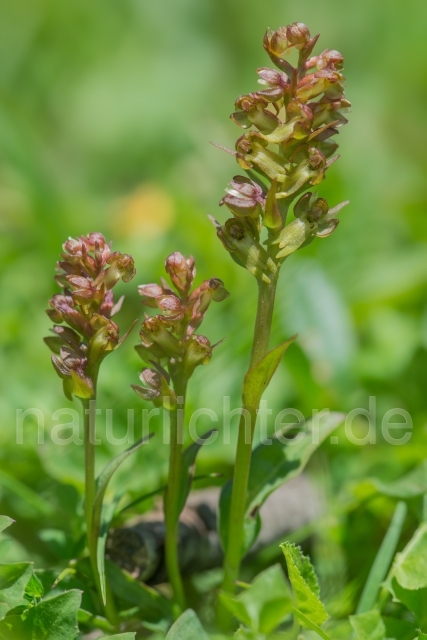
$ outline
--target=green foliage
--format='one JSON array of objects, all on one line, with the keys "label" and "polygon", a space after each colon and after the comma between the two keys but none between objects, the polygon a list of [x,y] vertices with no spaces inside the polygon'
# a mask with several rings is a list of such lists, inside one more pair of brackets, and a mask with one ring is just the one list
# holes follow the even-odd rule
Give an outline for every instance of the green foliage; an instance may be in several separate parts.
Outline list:
[{"label": "green foliage", "polygon": [[167,635],[165,640],[189,640],[193,638],[199,640],[208,640],[208,637],[203,628],[196,614],[193,610],[189,609],[184,612],[172,626]]},{"label": "green foliage", "polygon": [[180,514],[185,505],[189,493],[191,488],[192,481],[194,477],[196,457],[200,449],[203,445],[203,440],[207,439],[210,436],[212,432],[208,432],[195,442],[191,443],[188,447],[183,450],[182,457],[182,464],[181,483],[178,502],[176,506],[177,513]]},{"label": "green foliage", "polygon": [[77,622],[77,614],[81,600],[81,593],[77,591],[70,591],[41,602],[35,606],[27,610],[21,615],[9,615],[0,624],[0,640],[8,640],[12,637],[16,640],[75,640],[78,631]]},{"label": "green foliage", "polygon": [[126,450],[119,454],[112,460],[108,463],[97,479],[96,488],[96,493],[93,505],[93,529],[98,538],[97,551],[97,557],[98,569],[101,585],[101,590],[104,601],[106,601],[105,565],[104,560],[106,539],[108,532],[109,525],[114,514],[116,505],[115,503],[103,512],[103,503],[106,490],[112,477],[119,467],[125,461],[147,441],[152,435],[141,439]]},{"label": "green foliage", "polygon": [[14,521],[10,518],[6,516],[0,516],[0,533],[13,524]]},{"label": "green foliage", "polygon": [[115,596],[128,605],[136,607],[140,613],[144,621],[152,623],[160,623],[164,621],[169,622],[172,618],[172,602],[164,596],[158,591],[132,578],[127,572],[123,571],[112,563],[107,561],[106,564],[106,573],[113,592]]},{"label": "green foliage", "polygon": [[423,523],[418,529],[411,540],[402,552],[398,554],[396,558],[393,572],[399,585],[405,589],[411,590],[415,590],[427,588],[427,523]]},{"label": "green foliage", "polygon": [[[320,599],[320,592],[318,582],[312,566],[309,559],[304,556],[300,548],[289,542],[285,542],[281,546],[283,552],[285,556],[290,580],[295,600],[295,608],[308,620],[315,625],[321,626],[327,619],[328,615],[324,606]],[[303,625],[307,625],[306,621]]]},{"label": "green foliage", "polygon": [[18,563],[16,564],[6,564],[0,565],[0,619],[3,619],[9,610],[21,604],[24,597],[25,590],[33,571],[31,563]]},{"label": "green foliage", "polygon": [[249,587],[236,597],[223,592],[220,595],[221,600],[234,617],[255,633],[269,634],[275,630],[279,625],[292,611],[292,599],[290,590],[280,566],[276,565],[261,573],[257,576]]},{"label": "green foliage", "polygon": [[400,585],[396,579],[393,579],[391,591],[396,599],[405,605],[405,607],[415,615],[418,623],[421,628],[427,628],[427,589],[421,589],[413,590],[405,589]]},{"label": "green foliage", "polygon": [[386,576],[394,556],[398,542],[400,538],[402,530],[407,513],[407,508],[405,503],[399,502],[397,506],[388,530],[376,557],[367,581],[357,608],[357,613],[359,614],[370,611],[373,608],[379,592],[380,587]]},{"label": "green foliage", "polygon": [[280,345],[271,350],[253,367],[248,371],[245,377],[243,387],[243,401],[248,410],[257,409],[261,398],[264,392],[267,388],[285,352],[296,338],[296,334]]},{"label": "green foliage", "polygon": [[[303,470],[311,456],[324,440],[342,423],[344,416],[338,412],[323,416],[318,425],[313,421],[306,421],[301,427],[301,431],[291,445],[281,439],[273,438],[270,443],[262,444],[255,448],[253,453],[248,485],[248,495],[246,508],[244,548],[247,552],[255,541],[260,529],[259,509],[270,494],[280,486],[299,474]],[[232,482],[228,482],[224,487],[221,494],[219,510],[219,530],[223,546],[226,548],[230,513]]]},{"label": "green foliage", "polygon": [[[116,634],[108,636],[108,638],[112,638],[118,640],[135,640],[135,635],[136,635],[133,631],[129,633]],[[107,636],[105,636],[99,639],[100,640],[107,640]]]},{"label": "green foliage", "polygon": [[386,627],[378,611],[369,611],[349,618],[356,635],[356,640],[385,640]]}]

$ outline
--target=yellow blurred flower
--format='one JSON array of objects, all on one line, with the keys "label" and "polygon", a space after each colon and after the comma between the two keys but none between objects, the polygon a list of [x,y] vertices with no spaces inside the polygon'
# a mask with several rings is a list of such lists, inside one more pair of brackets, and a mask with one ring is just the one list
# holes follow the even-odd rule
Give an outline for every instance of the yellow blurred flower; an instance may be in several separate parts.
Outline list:
[{"label": "yellow blurred flower", "polygon": [[154,183],[146,183],[139,186],[128,196],[120,199],[115,206],[115,213],[112,217],[112,233],[123,238],[138,236],[146,238],[154,238],[162,235],[171,227],[175,216],[175,207],[172,197],[161,187]]}]

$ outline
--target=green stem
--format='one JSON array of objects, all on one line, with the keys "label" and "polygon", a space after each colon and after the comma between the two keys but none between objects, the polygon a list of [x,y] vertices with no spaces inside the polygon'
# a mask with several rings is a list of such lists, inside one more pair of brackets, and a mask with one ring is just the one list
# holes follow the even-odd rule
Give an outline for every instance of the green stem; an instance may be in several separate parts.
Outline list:
[{"label": "green stem", "polygon": [[[224,569],[224,575],[222,589],[231,594],[235,592],[235,583],[238,578],[242,556],[244,521],[247,491],[251,460],[253,438],[256,421],[256,408],[243,406],[243,410],[240,418],[238,439],[232,491],[227,549],[225,550]],[[258,306],[249,369],[258,363],[266,354],[268,350],[278,273],[272,283],[259,282]],[[223,629],[228,628],[232,617],[220,602],[218,608],[218,622]],[[250,414],[250,433],[247,434],[245,414]]]},{"label": "green stem", "polygon": [[170,413],[170,454],[168,482],[164,498],[164,505],[166,532],[165,537],[165,561],[169,580],[171,584],[176,605],[176,616],[186,609],[184,589],[179,565],[178,546],[179,519],[180,513],[178,506],[179,502],[179,490],[181,481],[184,420],[184,410],[187,381],[178,377],[174,380],[174,388],[177,398],[177,406]]},{"label": "green stem", "polygon": [[[94,530],[93,511],[93,506],[96,493],[95,462],[96,420],[96,394],[92,400],[82,399],[84,419],[85,474],[85,513],[87,544],[94,579],[96,586],[98,596],[101,606],[103,601],[97,563],[97,548],[99,531]],[[107,588],[107,601],[104,607],[106,617],[112,625],[117,625],[118,620],[112,595]]]},{"label": "green stem", "polygon": [[85,458],[85,517],[86,523],[87,545],[90,552],[92,545],[92,511],[96,488],[95,475],[95,445],[94,447],[96,426],[95,418],[96,414],[96,400],[94,399],[91,401],[84,399],[82,401],[84,417],[84,436]]}]

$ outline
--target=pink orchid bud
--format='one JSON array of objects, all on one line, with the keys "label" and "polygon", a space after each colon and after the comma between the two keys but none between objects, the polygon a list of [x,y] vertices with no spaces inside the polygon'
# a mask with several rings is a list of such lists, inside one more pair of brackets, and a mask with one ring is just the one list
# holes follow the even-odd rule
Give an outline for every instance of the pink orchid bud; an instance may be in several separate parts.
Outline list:
[{"label": "pink orchid bud", "polygon": [[167,257],[165,264],[166,271],[168,274],[173,284],[179,292],[187,295],[193,283],[196,274],[195,261],[191,255],[188,259],[178,252],[174,252]]},{"label": "pink orchid bud", "polygon": [[220,205],[226,205],[231,212],[238,217],[243,216],[250,216],[257,219],[262,213],[265,202],[265,196],[261,187],[257,184],[248,178],[240,176],[235,176],[229,184],[229,188],[227,188],[227,195],[220,200]]},{"label": "pink orchid bud", "polygon": [[286,28],[286,36],[289,42],[294,45],[297,49],[301,49],[309,42],[310,38],[310,32],[307,26],[303,23],[299,22],[296,22]]}]

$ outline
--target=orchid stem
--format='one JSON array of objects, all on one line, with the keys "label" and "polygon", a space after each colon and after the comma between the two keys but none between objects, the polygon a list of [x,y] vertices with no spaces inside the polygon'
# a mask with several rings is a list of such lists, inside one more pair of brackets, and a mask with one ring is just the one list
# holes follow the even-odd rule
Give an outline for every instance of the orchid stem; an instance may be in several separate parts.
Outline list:
[{"label": "orchid stem", "polygon": [[174,388],[177,398],[177,405],[170,412],[170,453],[168,482],[164,498],[164,506],[166,530],[165,541],[165,562],[170,583],[172,587],[175,603],[177,617],[186,607],[186,601],[179,563],[178,548],[179,519],[180,515],[179,502],[179,493],[181,481],[184,422],[184,410],[187,381],[183,379],[175,379]]},{"label": "orchid stem", "polygon": [[[224,571],[222,590],[230,594],[235,592],[242,556],[243,537],[247,492],[252,452],[253,437],[256,423],[256,410],[244,406],[240,419],[238,439],[231,500],[228,542],[225,552]],[[275,278],[270,284],[259,280],[258,306],[249,369],[256,365],[268,352],[278,273]],[[219,601],[218,608],[218,624],[225,629],[229,627],[231,622],[231,615]],[[250,418],[250,431],[247,435],[245,414],[249,412]]]}]

